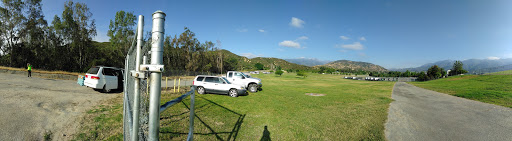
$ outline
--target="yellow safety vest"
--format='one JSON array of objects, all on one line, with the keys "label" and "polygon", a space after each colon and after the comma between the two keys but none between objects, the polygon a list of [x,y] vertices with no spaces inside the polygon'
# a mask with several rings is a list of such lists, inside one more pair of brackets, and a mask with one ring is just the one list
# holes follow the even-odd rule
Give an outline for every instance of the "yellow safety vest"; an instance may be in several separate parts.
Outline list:
[{"label": "yellow safety vest", "polygon": [[28,69],[26,70],[31,70],[32,69],[32,65],[28,65]]}]

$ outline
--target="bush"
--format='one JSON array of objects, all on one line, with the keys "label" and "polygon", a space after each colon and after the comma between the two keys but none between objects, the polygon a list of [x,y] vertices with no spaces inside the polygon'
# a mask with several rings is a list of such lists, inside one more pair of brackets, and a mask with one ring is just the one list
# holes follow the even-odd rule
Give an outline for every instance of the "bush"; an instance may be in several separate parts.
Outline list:
[{"label": "bush", "polygon": [[303,76],[305,79],[307,77],[307,73],[304,71],[298,71],[297,74],[297,76]]},{"label": "bush", "polygon": [[274,73],[277,75],[281,76],[284,72],[282,70],[278,70]]}]

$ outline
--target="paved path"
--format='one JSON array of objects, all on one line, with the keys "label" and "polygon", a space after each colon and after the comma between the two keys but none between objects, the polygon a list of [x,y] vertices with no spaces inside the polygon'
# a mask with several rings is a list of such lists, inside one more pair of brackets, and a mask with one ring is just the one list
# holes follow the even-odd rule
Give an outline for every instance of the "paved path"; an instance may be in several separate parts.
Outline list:
[{"label": "paved path", "polygon": [[395,101],[390,104],[385,133],[386,138],[391,141],[399,140],[408,141],[443,141],[448,140],[459,141],[469,141],[473,140],[478,141],[488,140],[507,141],[512,140],[512,109],[500,106],[479,102],[419,88],[403,82],[397,82],[394,87],[392,97]]},{"label": "paved path", "polygon": [[114,93],[106,94],[97,92],[89,88],[77,85],[76,81],[47,79],[34,77],[28,78],[24,75],[0,73],[0,141],[35,140],[43,140],[44,136],[51,132],[51,136],[53,140],[71,140],[70,135],[75,133],[79,127],[80,117],[88,110],[99,103],[101,100],[113,98],[119,95]]}]

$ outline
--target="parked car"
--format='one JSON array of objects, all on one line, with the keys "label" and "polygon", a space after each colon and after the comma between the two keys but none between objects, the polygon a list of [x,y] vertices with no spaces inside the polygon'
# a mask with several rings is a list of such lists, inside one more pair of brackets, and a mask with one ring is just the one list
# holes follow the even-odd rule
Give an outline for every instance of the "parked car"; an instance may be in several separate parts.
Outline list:
[{"label": "parked car", "polygon": [[226,77],[228,80],[234,84],[241,86],[247,89],[251,92],[254,93],[258,91],[259,90],[257,89],[262,87],[262,84],[261,79],[248,76],[245,74],[241,72],[233,71],[228,71]]},{"label": "parked car", "polygon": [[90,68],[87,72],[85,76],[84,85],[88,87],[92,88],[96,90],[101,90],[104,92],[110,92],[111,90],[118,89],[123,89],[124,74],[123,69],[112,67],[99,66],[95,66],[95,67]]},{"label": "parked car", "polygon": [[247,92],[246,91],[245,87],[233,84],[225,78],[224,77],[214,76],[199,75],[199,76],[194,77],[193,84],[196,88],[198,94],[214,93],[223,94],[227,94],[232,97],[236,97],[241,94],[245,94]]}]

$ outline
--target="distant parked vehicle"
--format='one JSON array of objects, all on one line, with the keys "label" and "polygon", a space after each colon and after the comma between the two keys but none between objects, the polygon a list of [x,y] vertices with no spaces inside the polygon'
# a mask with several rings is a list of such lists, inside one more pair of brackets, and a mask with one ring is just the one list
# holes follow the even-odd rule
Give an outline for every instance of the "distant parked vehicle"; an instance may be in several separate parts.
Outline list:
[{"label": "distant parked vehicle", "polygon": [[262,84],[261,79],[257,78],[251,77],[241,72],[233,71],[228,71],[226,77],[228,80],[234,84],[241,86],[247,89],[252,93],[254,93],[258,91],[259,90],[257,89],[262,87]]},{"label": "distant parked vehicle", "polygon": [[214,76],[199,75],[195,77],[193,81],[193,85],[197,87],[197,93],[200,94],[212,93],[227,94],[232,97],[236,97],[240,94],[245,94],[247,90],[243,87],[238,85],[233,84],[223,77],[215,76]]},{"label": "distant parked vehicle", "polygon": [[96,90],[101,90],[108,93],[112,90],[117,89],[121,89],[123,88],[124,70],[119,68],[111,67],[100,66],[97,66],[90,68],[87,72],[85,76],[84,85],[88,87],[92,88]]}]

